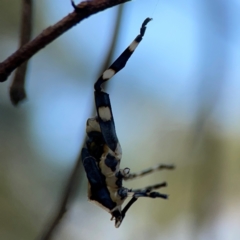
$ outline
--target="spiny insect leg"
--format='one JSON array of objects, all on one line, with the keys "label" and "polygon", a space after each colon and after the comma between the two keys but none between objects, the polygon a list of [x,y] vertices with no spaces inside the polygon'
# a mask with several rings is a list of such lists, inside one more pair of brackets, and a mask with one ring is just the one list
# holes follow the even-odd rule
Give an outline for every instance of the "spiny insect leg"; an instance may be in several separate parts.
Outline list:
[{"label": "spiny insect leg", "polygon": [[168,195],[159,193],[160,192],[154,192],[142,191],[138,191],[140,192],[135,192],[134,195],[135,198],[143,197],[156,198],[160,198],[167,199],[168,197]]},{"label": "spiny insect leg", "polygon": [[116,221],[115,226],[117,226],[119,227],[125,216],[127,211],[128,211],[133,204],[137,201],[139,197],[145,197],[156,198],[160,198],[167,199],[168,197],[167,195],[156,192],[151,192],[151,190],[162,187],[164,187],[167,185],[164,181],[164,183],[158,184],[151,186],[148,187],[143,190],[144,189],[136,190],[132,190],[132,192],[134,192],[132,197],[131,199],[126,205],[123,209],[122,212],[122,217],[121,222],[117,222],[117,218]]},{"label": "spiny insect leg", "polygon": [[133,173],[129,174],[129,176],[125,178],[124,179],[124,180],[128,180],[144,176],[148,174],[150,174],[156,171],[163,170],[172,170],[176,167],[174,165],[170,165],[160,164],[156,166],[142,171],[138,173]]},{"label": "spiny insect leg", "polygon": [[[121,220],[122,222],[124,218],[126,214],[126,213],[129,209],[129,208],[139,199],[134,197],[132,198],[131,199],[126,205],[123,209],[121,213],[122,213],[122,220]],[[116,223],[115,224],[116,226]]]}]

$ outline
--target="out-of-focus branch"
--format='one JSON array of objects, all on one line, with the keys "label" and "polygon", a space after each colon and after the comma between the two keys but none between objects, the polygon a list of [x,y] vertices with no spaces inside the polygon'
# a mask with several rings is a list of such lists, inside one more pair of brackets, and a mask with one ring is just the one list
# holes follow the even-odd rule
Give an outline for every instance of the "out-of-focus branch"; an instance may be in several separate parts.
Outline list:
[{"label": "out-of-focus branch", "polygon": [[[10,88],[10,97],[13,104],[16,105],[21,101],[25,99],[26,98],[25,87],[24,88],[25,83],[25,79],[27,68],[27,61],[26,61],[18,68],[14,77],[12,84]],[[30,41],[32,30],[32,0],[22,0],[22,14],[21,27],[20,40],[20,44],[19,42],[20,47],[24,45],[28,42]]]},{"label": "out-of-focus branch", "polygon": [[84,19],[94,14],[119,4],[124,3],[131,0],[93,0],[91,1],[84,1],[77,5],[79,11],[74,11],[54,25],[47,28],[39,35],[34,39],[23,46],[14,53],[4,61],[0,65],[0,82],[6,81],[11,72],[28,60],[41,49],[43,48],[72,27]]},{"label": "out-of-focus branch", "polygon": [[68,180],[61,199],[58,204],[58,208],[57,208],[55,216],[54,215],[53,219],[50,224],[46,226],[46,230],[45,228],[42,235],[40,238],[40,240],[49,240],[56,229],[56,228],[62,219],[62,218],[67,211],[68,209],[68,205],[70,201],[72,198],[74,190],[76,187],[76,179],[78,179],[79,172],[81,168],[81,158],[79,157],[70,175],[69,180]]},{"label": "out-of-focus branch", "polygon": [[[79,180],[79,176],[82,169],[81,161],[81,150],[83,146],[81,146],[80,152],[75,165],[72,171],[68,181],[66,185],[66,187],[60,200],[58,204],[57,202],[58,207],[55,215],[51,221],[46,227],[41,237],[40,236],[40,240],[50,240],[52,236],[62,219],[64,215],[67,211],[70,204],[73,198],[78,180]],[[111,44],[109,48],[109,51],[106,55],[106,59],[103,64],[100,71],[102,72],[98,75],[101,75],[104,70],[108,68],[111,63],[113,57],[113,53],[116,47],[118,37],[119,33],[120,25],[123,13],[123,5],[120,5],[117,15],[115,23],[114,30],[111,41]],[[93,105],[92,115],[94,115],[95,110]],[[85,138],[84,143],[85,145],[86,139],[86,138]]]}]

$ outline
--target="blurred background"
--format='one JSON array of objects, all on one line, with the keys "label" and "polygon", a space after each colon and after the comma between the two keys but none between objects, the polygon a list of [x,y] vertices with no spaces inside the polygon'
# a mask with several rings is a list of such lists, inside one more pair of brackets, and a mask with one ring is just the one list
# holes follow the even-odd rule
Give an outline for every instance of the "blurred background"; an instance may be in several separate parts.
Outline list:
[{"label": "blurred background", "polygon": [[[144,178],[127,182],[125,186],[133,189],[164,181],[168,181],[168,187],[160,191],[170,195],[169,200],[140,199],[129,211],[120,228],[116,230],[107,212],[87,201],[87,181],[83,171],[79,180],[78,192],[71,206],[54,235],[53,239],[64,240],[93,239],[206,240],[240,240],[240,234],[240,173],[240,81],[240,25],[240,2],[236,0],[183,0],[179,1],[153,0],[140,0],[126,3],[122,10],[115,49],[109,49],[117,19],[118,6],[92,16],[85,20],[39,52],[30,60],[27,76],[27,100],[16,108],[11,104],[8,92],[12,77],[0,85],[0,240],[29,240],[37,238],[54,215],[61,195],[78,156],[85,137],[85,122],[93,114],[93,85],[100,74],[108,53],[112,51],[112,61],[128,46],[138,33],[143,20],[147,17],[152,17],[143,40],[124,69],[109,82],[107,90],[110,94],[117,132],[123,151],[122,168],[129,167],[133,173],[160,163],[173,164],[177,166],[176,170],[158,172]],[[0,0],[0,61],[2,61],[18,48],[21,10],[21,1],[9,0]],[[34,19],[33,36],[37,36],[45,28],[54,24],[73,10],[69,0],[34,1]]]}]

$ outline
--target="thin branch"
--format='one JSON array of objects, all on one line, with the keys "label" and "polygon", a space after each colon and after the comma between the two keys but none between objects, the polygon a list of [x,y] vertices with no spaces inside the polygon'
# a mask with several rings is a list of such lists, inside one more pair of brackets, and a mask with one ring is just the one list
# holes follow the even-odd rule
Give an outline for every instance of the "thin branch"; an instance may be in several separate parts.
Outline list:
[{"label": "thin branch", "polygon": [[[17,70],[11,86],[10,89],[10,97],[13,104],[13,105],[17,105],[18,103],[26,98],[25,87],[24,88],[25,82],[25,78],[27,70],[27,61],[21,65]],[[20,44],[19,42],[20,47],[24,45],[30,41],[32,30],[32,0],[22,0],[22,16],[21,25]]]},{"label": "thin branch", "polygon": [[56,209],[56,214],[53,218],[52,222],[47,226],[42,235],[40,238],[40,240],[49,240],[56,229],[59,223],[62,219],[62,218],[67,211],[68,210],[67,208],[71,198],[72,198],[74,190],[76,186],[76,179],[78,179],[79,172],[81,168],[81,157],[79,157],[73,169],[69,179],[66,185],[66,187],[63,193],[62,198],[59,203],[59,206],[57,210]]},{"label": "thin branch", "polygon": [[0,65],[0,82],[6,81],[11,72],[28,60],[41,49],[43,48],[72,27],[84,19],[94,14],[116,5],[130,1],[131,0],[97,0],[93,1],[85,1],[77,5],[79,11],[74,11],[54,25],[47,28],[39,35],[34,39],[19,49],[4,61]]}]

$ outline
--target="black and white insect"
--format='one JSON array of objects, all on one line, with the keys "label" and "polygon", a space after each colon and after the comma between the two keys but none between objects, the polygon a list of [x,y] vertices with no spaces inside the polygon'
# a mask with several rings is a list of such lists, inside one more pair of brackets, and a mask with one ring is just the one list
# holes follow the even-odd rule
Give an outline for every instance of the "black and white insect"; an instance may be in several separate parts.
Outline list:
[{"label": "black and white insect", "polygon": [[[167,195],[152,191],[154,190],[166,186],[166,182],[154,185],[141,189],[134,190],[123,187],[122,180],[132,179],[163,169],[173,169],[174,165],[159,165],[154,168],[149,169],[136,174],[131,174],[129,168],[120,169],[120,162],[122,154],[121,147],[116,134],[115,125],[109,96],[101,87],[102,84],[107,81],[123,68],[142,39],[146,30],[146,26],[151,19],[152,18],[147,18],[142,24],[139,35],[134,40],[109,68],[104,72],[96,82],[94,86],[95,92],[94,91],[97,116],[94,118],[87,119],[86,130],[88,138],[81,154],[83,164],[88,180],[88,196],[90,201],[92,201],[104,209],[112,215],[111,220],[115,220],[115,227],[119,228],[124,218],[126,213],[133,203],[140,197],[157,198],[167,199]],[[129,196],[130,200],[122,210],[123,203]]]}]

